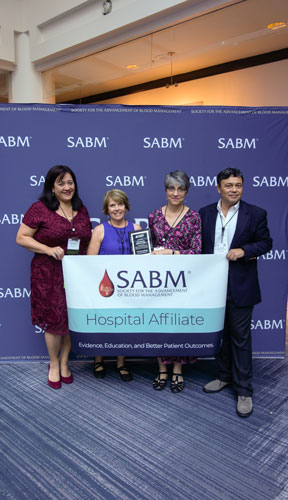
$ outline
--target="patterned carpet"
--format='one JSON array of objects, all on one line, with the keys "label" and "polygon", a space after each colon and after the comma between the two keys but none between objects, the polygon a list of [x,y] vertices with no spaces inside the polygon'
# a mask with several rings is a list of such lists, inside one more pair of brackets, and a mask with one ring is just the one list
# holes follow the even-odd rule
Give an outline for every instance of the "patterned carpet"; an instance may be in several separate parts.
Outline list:
[{"label": "patterned carpet", "polygon": [[1,426],[0,430],[1,458],[0,498],[12,500],[72,499],[123,500],[281,500],[288,499],[288,360],[254,360],[255,409],[252,417],[240,419],[235,412],[236,402],[232,389],[227,388],[220,393],[210,395],[203,393],[202,387],[215,373],[215,361],[200,361],[185,370],[186,387],[182,394],[172,394],[168,387],[160,393],[153,391],[151,383],[156,371],[155,360],[128,361],[134,370],[134,380],[129,383],[122,382],[115,370],[113,361],[107,362],[107,376],[101,380],[94,378],[91,363],[72,363],[75,382],[56,391],[47,386],[47,364],[41,363],[0,365]]}]

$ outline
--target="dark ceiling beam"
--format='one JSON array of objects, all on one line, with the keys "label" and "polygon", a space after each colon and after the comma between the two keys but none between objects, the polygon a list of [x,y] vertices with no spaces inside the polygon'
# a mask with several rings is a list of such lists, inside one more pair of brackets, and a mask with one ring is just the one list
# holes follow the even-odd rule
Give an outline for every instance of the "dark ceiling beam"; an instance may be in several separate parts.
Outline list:
[{"label": "dark ceiling beam", "polygon": [[[173,76],[173,82],[181,83],[239,70],[279,61],[281,60],[288,59],[288,48],[284,48],[284,49],[232,61],[180,74]],[[119,89],[99,94],[92,95],[78,99],[62,102],[66,104],[90,104],[105,100],[123,96],[154,89],[164,87],[168,83],[170,83],[170,76],[167,77],[147,82],[140,84]]]}]

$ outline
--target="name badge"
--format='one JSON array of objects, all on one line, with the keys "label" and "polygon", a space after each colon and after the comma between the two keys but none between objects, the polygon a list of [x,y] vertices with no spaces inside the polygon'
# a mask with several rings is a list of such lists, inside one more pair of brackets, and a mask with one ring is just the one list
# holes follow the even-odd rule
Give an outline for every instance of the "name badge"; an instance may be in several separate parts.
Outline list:
[{"label": "name badge", "polygon": [[68,239],[67,248],[67,255],[75,255],[79,254],[80,244],[80,239],[76,238],[70,238]]},{"label": "name badge", "polygon": [[228,252],[228,248],[227,243],[223,242],[218,244],[217,244],[214,249],[214,254],[227,254]]}]

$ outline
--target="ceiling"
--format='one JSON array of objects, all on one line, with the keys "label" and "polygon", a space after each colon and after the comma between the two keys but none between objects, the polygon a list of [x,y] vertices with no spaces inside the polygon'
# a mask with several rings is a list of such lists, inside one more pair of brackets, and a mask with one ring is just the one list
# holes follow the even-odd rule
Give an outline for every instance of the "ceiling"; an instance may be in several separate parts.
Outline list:
[{"label": "ceiling", "polygon": [[[200,13],[195,17],[187,19],[174,25],[107,49],[50,70],[44,73],[44,82],[47,81],[46,96],[51,88],[56,91],[56,102],[65,102],[94,95],[106,93],[163,78],[169,79],[172,70],[173,75],[190,72],[224,63],[283,49],[288,47],[288,0],[233,0],[228,6]],[[274,30],[267,29],[267,24],[280,21],[287,22],[286,27]],[[135,69],[127,69],[126,65],[137,65]]]}]

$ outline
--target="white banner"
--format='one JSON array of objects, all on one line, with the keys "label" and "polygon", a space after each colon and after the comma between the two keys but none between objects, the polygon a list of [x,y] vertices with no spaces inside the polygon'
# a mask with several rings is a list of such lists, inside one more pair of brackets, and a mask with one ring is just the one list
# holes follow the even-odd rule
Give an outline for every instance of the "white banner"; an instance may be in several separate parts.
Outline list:
[{"label": "white banner", "polygon": [[128,255],[120,256],[65,256],[63,260],[63,269],[69,320],[73,350],[82,353],[122,355],[161,355],[165,354],[208,355],[215,354],[219,346],[219,337],[224,323],[228,270],[228,262],[224,255],[146,255],[142,256]]}]

